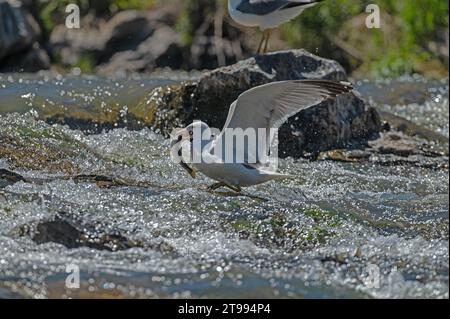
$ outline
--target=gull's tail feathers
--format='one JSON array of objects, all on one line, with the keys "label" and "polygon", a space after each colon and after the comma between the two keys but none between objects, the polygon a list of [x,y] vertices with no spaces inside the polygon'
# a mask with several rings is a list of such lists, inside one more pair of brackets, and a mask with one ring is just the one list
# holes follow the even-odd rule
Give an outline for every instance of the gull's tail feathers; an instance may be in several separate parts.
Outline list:
[{"label": "gull's tail feathers", "polygon": [[293,179],[297,178],[297,176],[288,174],[283,174],[274,172],[266,171],[262,171],[262,173],[267,175],[271,177],[269,178],[272,180],[280,180],[289,179]]}]

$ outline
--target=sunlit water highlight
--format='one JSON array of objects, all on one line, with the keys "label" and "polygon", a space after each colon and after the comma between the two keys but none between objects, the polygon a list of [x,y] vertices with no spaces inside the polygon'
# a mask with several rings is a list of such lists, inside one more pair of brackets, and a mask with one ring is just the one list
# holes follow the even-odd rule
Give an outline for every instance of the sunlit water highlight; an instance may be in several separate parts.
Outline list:
[{"label": "sunlit water highlight", "polygon": [[[37,120],[32,113],[23,114],[33,106],[33,94],[57,103],[74,104],[79,108],[96,100],[111,99],[125,106],[146,93],[150,87],[171,82],[145,78],[118,81],[90,78],[12,75],[0,77],[0,133],[24,139],[24,129],[38,134],[38,140],[45,144],[77,150],[69,160],[76,165],[78,174],[113,176],[135,182],[134,186],[102,188],[91,182],[79,182],[64,178],[65,174],[57,171],[20,169],[14,171],[38,183],[20,182],[0,189],[0,297],[64,298],[69,297],[138,297],[145,298],[220,297],[295,297],[318,298],[336,297],[367,298],[404,297],[448,298],[449,270],[448,225],[448,171],[413,167],[285,159],[280,161],[281,171],[299,176],[294,180],[267,184],[247,189],[243,196],[233,196],[227,192],[209,193],[204,188],[212,182],[202,177],[194,181],[180,168],[168,160],[168,141],[148,129],[133,131],[120,128],[90,136],[61,125],[50,125]],[[401,79],[397,81],[359,82],[360,91],[381,108],[406,117],[448,137],[448,82]],[[68,249],[56,243],[37,244],[28,236],[19,235],[17,229],[41,220],[50,219],[58,212],[64,212],[110,233],[118,232],[130,240],[145,243],[144,247],[114,252],[84,248]],[[66,267],[70,263],[81,268],[81,290],[65,289]],[[379,287],[372,287],[367,280],[372,266],[380,270]],[[407,86],[417,93],[389,97],[383,93]],[[11,168],[7,161],[0,159],[0,168]],[[16,110],[22,114],[5,114]]]}]

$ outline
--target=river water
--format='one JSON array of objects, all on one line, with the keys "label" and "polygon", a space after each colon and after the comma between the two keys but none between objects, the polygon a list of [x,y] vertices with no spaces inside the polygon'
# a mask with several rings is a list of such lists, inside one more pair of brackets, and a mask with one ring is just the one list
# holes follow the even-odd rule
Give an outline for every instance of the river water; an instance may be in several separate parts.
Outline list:
[{"label": "river water", "polygon": [[[448,170],[410,166],[285,159],[280,161],[281,171],[299,176],[292,180],[272,183],[250,188],[238,196],[222,191],[213,194],[204,190],[212,182],[203,177],[194,180],[168,159],[168,140],[148,129],[134,131],[118,128],[89,135],[66,126],[39,121],[32,109],[43,100],[51,104],[88,110],[92,102],[114,102],[125,109],[153,88],[188,76],[152,76],[115,80],[92,77],[39,75],[0,75],[0,135],[19,141],[24,149],[64,149],[64,159],[78,175],[110,176],[133,182],[104,188],[91,181],[69,179],[65,170],[47,166],[47,162],[30,153],[29,165],[18,165],[0,157],[0,169],[10,169],[27,179],[0,187],[0,297],[51,298],[103,297],[122,298],[189,298],[193,297],[244,298],[250,297],[303,298],[449,298],[448,193]],[[380,108],[395,113],[448,137],[448,81],[430,81],[416,77],[407,77],[391,81],[359,81],[357,86],[361,93]],[[55,214],[93,226],[96,230],[110,234],[118,233],[129,241],[141,244],[128,249],[103,250],[86,247],[69,248],[51,241],[39,243],[23,229],[54,218]],[[80,269],[80,290],[66,287],[67,270]]]}]

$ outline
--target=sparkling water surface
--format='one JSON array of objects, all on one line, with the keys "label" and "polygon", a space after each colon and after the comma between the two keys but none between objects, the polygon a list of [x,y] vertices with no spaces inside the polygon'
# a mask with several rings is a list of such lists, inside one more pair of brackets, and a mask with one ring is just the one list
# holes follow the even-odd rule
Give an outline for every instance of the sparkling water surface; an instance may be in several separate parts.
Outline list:
[{"label": "sparkling water surface", "polygon": [[[212,182],[204,177],[193,180],[179,167],[169,161],[169,141],[148,129],[132,131],[121,128],[90,135],[58,124],[51,125],[38,120],[32,109],[39,98],[51,103],[88,109],[91,102],[112,101],[125,107],[142,97],[154,87],[176,81],[180,78],[135,77],[131,79],[110,80],[94,77],[39,75],[0,75],[0,135],[11,136],[34,147],[53,147],[71,150],[67,158],[78,174],[112,176],[129,182],[122,186],[103,188],[92,182],[72,180],[59,170],[14,168],[5,159],[0,159],[0,166],[19,173],[28,179],[0,189],[0,297],[51,298],[85,297],[140,298],[252,298],[448,298],[449,270],[448,225],[448,170],[403,166],[286,159],[280,161],[280,171],[299,176],[292,180],[270,183],[246,189],[243,195],[233,195],[225,190],[212,194],[204,189]],[[357,84],[363,96],[380,108],[407,118],[448,137],[448,81],[430,81],[418,78],[403,78],[392,81],[362,81]],[[42,220],[51,220],[57,214],[63,214],[109,233],[118,233],[131,241],[144,244],[130,249],[115,251],[98,250],[86,247],[71,249],[56,243],[36,244],[32,234],[23,234],[24,225],[33,225]],[[80,267],[81,289],[66,289],[66,267],[72,264]]]}]

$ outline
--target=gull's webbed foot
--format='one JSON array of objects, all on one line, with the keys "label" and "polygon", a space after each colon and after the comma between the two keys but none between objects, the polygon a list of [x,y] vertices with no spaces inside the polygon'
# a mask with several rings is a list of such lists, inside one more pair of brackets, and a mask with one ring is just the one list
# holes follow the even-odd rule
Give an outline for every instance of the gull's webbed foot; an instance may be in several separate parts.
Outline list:
[{"label": "gull's webbed foot", "polygon": [[240,193],[242,191],[241,187],[237,186],[225,185],[225,186],[238,193]]},{"label": "gull's webbed foot", "polygon": [[243,190],[238,186],[234,186],[226,184],[222,182],[219,182],[212,185],[207,188],[208,191],[213,191],[217,190],[217,189],[222,187],[226,187],[234,191],[235,192],[239,193]]},{"label": "gull's webbed foot", "polygon": [[207,188],[208,191],[214,191],[218,189],[218,188],[225,187],[226,185],[225,183],[219,182],[217,183],[216,183],[212,185]]}]

